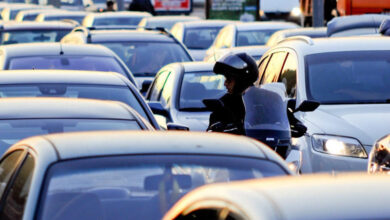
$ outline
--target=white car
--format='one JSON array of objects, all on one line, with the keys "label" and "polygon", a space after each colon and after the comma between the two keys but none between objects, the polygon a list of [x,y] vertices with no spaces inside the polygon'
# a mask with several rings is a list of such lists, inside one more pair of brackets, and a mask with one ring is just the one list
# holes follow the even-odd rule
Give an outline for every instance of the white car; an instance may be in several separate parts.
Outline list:
[{"label": "white car", "polygon": [[292,175],[285,162],[265,145],[244,137],[222,134],[175,132],[100,131],[39,136],[23,140],[12,146],[0,161],[1,206],[0,215],[2,219],[47,220],[95,219],[107,220],[112,219],[118,220],[137,219],[159,219],[178,199],[191,190],[201,185],[218,182],[288,175]]},{"label": "white car", "polygon": [[323,38],[313,39],[301,36],[286,39],[270,49],[261,59],[259,67],[260,80],[259,84],[269,88],[278,88],[285,87],[282,93],[287,93],[287,98],[296,99],[295,106],[299,106],[303,101],[310,100],[319,102],[320,106],[313,112],[296,112],[294,116],[308,128],[305,136],[292,140],[300,150],[302,158],[302,165],[301,169],[302,173],[367,170],[367,158],[374,142],[390,132],[390,107],[389,103],[390,89],[390,38],[382,37],[373,37]]},{"label": "white car", "polygon": [[202,219],[215,220],[223,219],[236,220],[255,220],[262,219],[273,220],[306,219],[326,220],[335,219],[389,219],[390,211],[381,204],[388,204],[389,193],[386,189],[390,183],[390,177],[382,175],[371,176],[360,174],[353,174],[332,176],[328,175],[307,175],[299,177],[284,177],[259,180],[253,180],[230,183],[213,184],[196,189],[179,200],[171,210],[164,216],[163,220],[181,220],[185,219],[198,220]]}]

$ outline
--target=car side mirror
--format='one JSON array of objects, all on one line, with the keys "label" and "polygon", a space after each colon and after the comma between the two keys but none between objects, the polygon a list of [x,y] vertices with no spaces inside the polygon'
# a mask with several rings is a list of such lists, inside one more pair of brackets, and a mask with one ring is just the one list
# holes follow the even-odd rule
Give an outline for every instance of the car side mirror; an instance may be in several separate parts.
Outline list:
[{"label": "car side mirror", "polygon": [[177,130],[184,131],[188,131],[190,130],[189,127],[183,125],[172,123],[167,123],[167,130]]},{"label": "car side mirror", "polygon": [[274,92],[278,94],[283,100],[287,99],[287,92],[286,87],[284,83],[276,82],[272,82],[274,83],[269,83],[262,85],[261,86],[262,89],[266,89],[266,90]]},{"label": "car side mirror", "polygon": [[148,103],[148,104],[151,109],[153,113],[154,114],[161,115],[168,118],[169,116],[169,112],[164,108],[160,102],[157,102],[151,101],[149,102]]},{"label": "car side mirror", "polygon": [[311,112],[318,108],[320,104],[319,102],[308,100],[306,100],[302,102],[299,106],[299,107],[294,110],[294,112],[299,112],[297,111],[306,112]]},{"label": "car side mirror", "polygon": [[143,82],[140,90],[141,94],[146,94],[146,92],[147,92],[149,88],[152,83],[152,81],[150,80],[144,80]]}]

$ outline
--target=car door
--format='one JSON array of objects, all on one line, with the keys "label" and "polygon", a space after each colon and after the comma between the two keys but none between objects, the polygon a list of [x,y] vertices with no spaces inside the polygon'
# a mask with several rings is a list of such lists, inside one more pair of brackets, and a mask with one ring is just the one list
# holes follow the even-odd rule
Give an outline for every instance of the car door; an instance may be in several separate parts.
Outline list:
[{"label": "car door", "polygon": [[26,203],[30,190],[31,183],[35,162],[34,157],[30,153],[26,153],[22,160],[21,165],[17,170],[14,175],[9,182],[2,196],[0,206],[0,219],[11,220],[17,220],[23,218],[24,210]]}]

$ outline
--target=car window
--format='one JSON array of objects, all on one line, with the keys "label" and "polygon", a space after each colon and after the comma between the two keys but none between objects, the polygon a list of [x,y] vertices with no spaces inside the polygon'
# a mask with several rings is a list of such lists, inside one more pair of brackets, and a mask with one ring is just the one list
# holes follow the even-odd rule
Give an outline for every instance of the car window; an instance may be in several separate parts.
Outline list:
[{"label": "car window", "polygon": [[167,79],[167,78],[171,71],[169,70],[164,70],[160,72],[155,79],[153,85],[152,85],[150,94],[148,98],[152,101],[158,101],[161,93],[161,91]]},{"label": "car window", "polygon": [[189,49],[206,49],[210,47],[219,31],[222,27],[211,27],[209,28],[193,28],[189,29],[189,28],[186,29],[184,37],[183,42],[187,47]]},{"label": "car window", "polygon": [[21,150],[15,151],[10,154],[5,158],[4,158],[0,164],[0,198],[1,198],[12,175],[19,164],[19,161],[23,153],[22,149]]},{"label": "car window", "polygon": [[85,16],[86,15],[60,15],[60,14],[56,16],[51,15],[49,16],[45,16],[44,19],[46,21],[58,21],[66,19],[74,20],[78,22],[80,24],[81,24]]},{"label": "car window", "polygon": [[268,64],[264,74],[262,78],[262,80],[261,84],[265,84],[273,82],[279,75],[286,57],[286,53],[284,52],[275,52],[277,53],[273,53]]},{"label": "car window", "polygon": [[141,21],[143,17],[103,17],[101,18],[95,18],[94,23],[93,21],[93,26],[99,26],[116,25],[138,25],[140,21]]},{"label": "car window", "polygon": [[[70,219],[73,213],[82,212],[80,219],[161,219],[162,215],[181,197],[195,188],[205,184],[267,177],[288,174],[280,166],[273,162],[250,157],[199,155],[182,154],[178,155],[156,155],[115,156],[105,157],[86,158],[74,160],[68,160],[57,163],[50,167],[47,173],[39,205],[40,208],[37,219],[53,219],[55,215],[57,220]],[[58,206],[65,207],[59,211]]]},{"label": "car window", "polygon": [[237,37],[236,46],[248,46],[257,45],[255,46],[261,45],[265,45],[270,37],[276,30],[256,30],[252,31],[241,31],[237,33]]},{"label": "car window", "polygon": [[286,60],[282,71],[280,76],[277,82],[281,82],[285,84],[288,97],[295,97],[296,89],[296,83],[297,65],[297,61],[295,56],[291,53],[289,53]]},{"label": "car window", "polygon": [[169,102],[171,98],[173,92],[174,82],[174,78],[172,72],[168,74],[167,79],[162,89],[161,95],[160,99],[163,106],[166,106]]},{"label": "car window", "polygon": [[9,44],[23,43],[44,42],[59,42],[65,35],[71,31],[71,29],[67,30],[62,29],[54,30],[53,29],[49,30],[45,29],[47,30],[31,30],[25,31],[27,30],[19,31],[2,31],[1,34],[0,38],[1,38],[0,44],[4,45]]},{"label": "car window", "polygon": [[176,43],[172,42],[166,42],[164,43],[158,42],[98,42],[109,48],[119,56],[123,60],[134,76],[141,76],[154,77],[159,70],[164,66],[170,63],[179,62],[183,62],[192,61],[191,57],[187,53],[183,47]]},{"label": "car window", "polygon": [[122,68],[120,64],[114,57],[96,56],[72,56],[60,55],[58,56],[41,56],[23,57],[19,57],[11,58],[8,65],[7,69],[11,70],[18,69],[54,69],[77,70],[82,70],[105,71],[116,72],[128,77],[124,68]]},{"label": "car window", "polygon": [[258,68],[259,76],[259,77],[255,84],[258,85],[262,78],[264,74],[264,72],[267,66],[269,60],[269,56],[268,56],[264,58],[261,62]]},{"label": "car window", "polygon": [[23,163],[23,164],[11,186],[10,190],[7,195],[4,206],[3,211],[2,209],[1,219],[11,219],[15,220],[22,219],[24,212],[25,205],[30,189],[31,181],[35,164],[34,159],[29,153]]},{"label": "car window", "polygon": [[55,83],[49,84],[0,84],[0,98],[25,97],[51,97],[74,98],[81,98],[96,99],[120,101],[127,104],[135,110],[142,116],[147,119],[148,118],[147,114],[145,110],[142,106],[140,101],[136,97],[129,87],[125,86],[98,85],[88,84],[69,84]]}]

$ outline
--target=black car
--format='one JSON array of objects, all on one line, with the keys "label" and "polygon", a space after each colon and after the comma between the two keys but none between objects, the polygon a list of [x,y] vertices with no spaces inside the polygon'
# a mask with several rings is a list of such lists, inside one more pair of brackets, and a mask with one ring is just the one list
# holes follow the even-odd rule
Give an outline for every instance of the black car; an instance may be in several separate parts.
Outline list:
[{"label": "black car", "polygon": [[[121,29],[122,27],[111,27],[107,29],[103,27],[97,28],[86,28],[80,27],[74,29],[71,33],[67,35],[62,39],[61,43],[75,43],[81,44],[85,43],[96,44],[101,44],[109,48],[117,54],[124,62],[136,78],[139,86],[147,79],[150,83],[160,68],[170,63],[179,62],[183,62],[194,61],[183,44],[180,42],[168,32],[163,29],[153,31],[149,30],[133,30],[137,27],[125,27],[130,29]],[[118,28],[113,30],[112,28]]]}]

